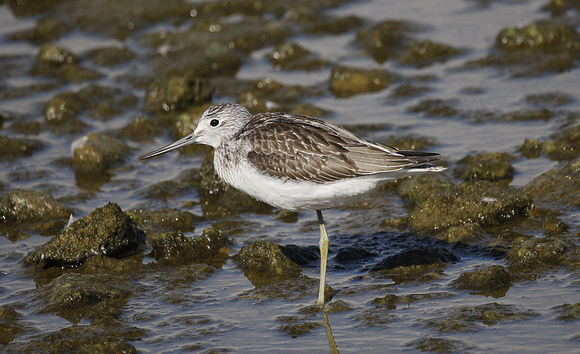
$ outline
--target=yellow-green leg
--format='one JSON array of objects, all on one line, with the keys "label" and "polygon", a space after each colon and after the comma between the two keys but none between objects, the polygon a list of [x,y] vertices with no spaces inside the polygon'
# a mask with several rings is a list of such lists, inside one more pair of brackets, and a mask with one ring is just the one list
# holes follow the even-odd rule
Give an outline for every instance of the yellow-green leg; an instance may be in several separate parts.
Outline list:
[{"label": "yellow-green leg", "polygon": [[318,299],[317,304],[322,307],[324,306],[324,300],[325,280],[327,263],[329,244],[329,239],[326,230],[321,210],[316,210],[320,228],[320,238],[319,245],[321,257],[320,276],[320,282],[319,295]]}]

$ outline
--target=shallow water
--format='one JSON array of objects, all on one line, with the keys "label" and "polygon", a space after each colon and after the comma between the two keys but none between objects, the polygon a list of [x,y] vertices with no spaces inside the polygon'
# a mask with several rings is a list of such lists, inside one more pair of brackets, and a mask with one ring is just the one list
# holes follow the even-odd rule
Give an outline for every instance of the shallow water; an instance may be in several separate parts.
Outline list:
[{"label": "shallow water", "polygon": [[[515,79],[495,68],[460,70],[460,65],[488,54],[500,28],[523,25],[550,15],[539,11],[545,0],[493,2],[461,1],[402,1],[362,0],[349,3],[327,12],[334,16],[356,15],[371,23],[386,19],[412,20],[428,27],[417,36],[467,49],[466,53],[446,62],[419,69],[387,63],[379,64],[353,46],[356,30],[338,35],[309,36],[303,35],[288,39],[336,63],[357,67],[390,69],[403,76],[435,75],[426,85],[432,90],[415,98],[396,100],[387,98],[396,85],[380,91],[340,99],[329,94],[309,99],[309,103],[333,112],[325,120],[344,125],[379,123],[387,128],[363,133],[363,137],[380,142],[395,134],[424,136],[436,142],[430,150],[440,152],[451,164],[471,152],[510,152],[517,156],[512,186],[520,187],[559,164],[546,158],[526,159],[516,152],[526,138],[547,138],[563,124],[563,117],[546,120],[474,122],[463,118],[434,118],[408,112],[408,108],[425,99],[457,99],[456,109],[469,110],[485,109],[501,113],[532,108],[525,100],[526,95],[561,91],[575,100],[557,110],[580,111],[580,68],[562,73]],[[501,259],[459,252],[461,261],[445,267],[443,276],[433,281],[396,284],[391,280],[366,277],[365,264],[344,270],[330,259],[327,281],[336,291],[333,299],[348,302],[353,310],[328,314],[328,323],[340,352],[418,351],[408,343],[422,337],[441,338],[462,342],[453,352],[578,352],[578,325],[558,320],[554,306],[580,301],[580,290],[578,276],[561,269],[546,272],[535,280],[514,282],[504,297],[492,298],[453,289],[449,284],[461,274],[483,264],[506,264]],[[324,326],[316,327],[307,334],[294,338],[280,330],[282,317],[291,316],[307,322],[323,323],[320,312],[308,317],[299,310],[316,303],[316,284],[309,296],[291,300],[259,300],[247,295],[255,288],[231,259],[207,279],[168,286],[162,273],[136,279],[139,290],[122,308],[121,322],[144,330],[144,337],[130,342],[141,352],[222,351],[247,352],[329,352],[329,342]],[[135,162],[136,157],[171,141],[167,133],[147,144],[128,142],[133,150],[123,166],[114,170],[114,177],[95,191],[86,192],[77,185],[73,169],[61,167],[56,160],[71,157],[71,144],[84,134],[58,135],[46,130],[33,137],[44,142],[46,147],[31,157],[0,163],[0,192],[6,193],[13,189],[49,190],[56,199],[65,199],[78,218],[111,201],[125,210],[169,206],[202,215],[196,191],[162,201],[145,200],[140,193],[156,182],[174,179],[186,170],[199,167],[204,156],[172,154],[143,163]],[[14,304],[28,330],[4,348],[31,340],[47,333],[74,326],[91,325],[87,319],[76,325],[52,313],[39,313],[34,304],[27,304],[37,286],[21,261],[26,254],[49,239],[33,233],[26,239],[14,241],[0,236],[0,305]],[[376,232],[386,246],[391,237],[379,226],[383,213],[406,214],[401,198],[390,195],[381,210],[327,210],[324,214],[331,239],[331,251],[350,242],[361,243]],[[315,212],[301,212],[297,222],[283,223],[270,214],[243,214],[233,219],[251,225],[252,231],[233,238],[230,256],[252,240],[263,239],[280,244],[318,245],[318,235]],[[151,69],[138,55],[148,49],[130,37],[125,43],[117,39],[74,31],[53,43],[66,47],[79,56],[96,47],[127,45],[138,57],[124,65],[99,70],[103,75],[96,83],[132,91],[142,103],[146,92],[116,79],[130,72],[134,77]],[[475,331],[444,332],[421,324],[420,319],[448,316],[450,309],[498,302],[537,314],[524,320],[505,320],[489,326],[479,322]],[[266,57],[273,47],[256,50],[235,76],[240,79],[260,79],[268,76],[284,84],[317,85],[329,80],[330,67],[313,72],[276,71]],[[15,17],[5,2],[0,3],[0,56],[21,56],[22,66],[31,66],[39,47],[35,45],[6,38],[9,34],[35,26],[35,17]],[[81,89],[85,83],[72,82],[47,91],[0,101],[0,110],[31,120],[42,120],[44,103],[60,91]],[[369,301],[387,294],[441,294],[428,299],[397,307],[389,321],[364,322],[359,316],[378,310]],[[134,108],[106,120],[90,119],[88,131],[106,132],[123,127],[143,112]],[[26,70],[16,70],[0,76],[2,92],[52,80],[26,74]],[[579,211],[565,211],[561,216],[576,234],[580,228]],[[187,236],[197,236],[216,221],[206,220]],[[164,24],[153,26],[149,31],[178,30],[181,25]],[[318,268],[313,265],[302,270],[305,275],[318,280]],[[0,133],[9,136],[24,137],[9,131],[12,120],[6,121]],[[395,251],[381,248],[376,262]],[[217,96],[215,102],[236,101],[236,97]],[[470,87],[482,88],[479,94],[464,93]],[[155,260],[145,257],[144,263]],[[193,200],[193,206],[183,207]]]}]

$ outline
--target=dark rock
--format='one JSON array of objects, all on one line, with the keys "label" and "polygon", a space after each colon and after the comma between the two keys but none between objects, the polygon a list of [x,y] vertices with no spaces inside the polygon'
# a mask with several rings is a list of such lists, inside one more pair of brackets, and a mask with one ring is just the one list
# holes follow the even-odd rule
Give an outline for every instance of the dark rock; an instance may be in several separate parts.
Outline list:
[{"label": "dark rock", "polygon": [[394,82],[398,80],[398,77],[394,74],[386,70],[353,68],[342,66],[335,66],[332,70],[330,78],[330,91],[337,97],[349,97],[358,94],[377,91],[384,89]]},{"label": "dark rock", "polygon": [[567,209],[578,210],[580,207],[580,177],[580,160],[577,159],[565,165],[562,169],[550,170],[537,177],[523,188],[524,192],[528,194],[534,198],[535,203],[553,207],[559,210],[563,208]]},{"label": "dark rock", "polygon": [[75,273],[67,273],[55,279],[38,290],[39,298],[43,304],[43,312],[54,313],[75,323],[79,322],[94,306],[106,301],[113,302],[118,306],[126,302],[133,292],[130,282],[124,277],[112,275],[83,275]]},{"label": "dark rock", "polygon": [[239,267],[243,270],[247,278],[256,286],[279,282],[286,279],[300,276],[300,266],[285,255],[280,246],[262,241],[256,241],[241,249],[239,253],[234,258]]},{"label": "dark rock", "polygon": [[54,220],[67,221],[72,214],[72,210],[55,200],[50,193],[17,189],[4,196],[0,202],[0,220],[4,223],[38,222]]},{"label": "dark rock", "polygon": [[90,258],[97,255],[103,255],[111,257],[123,257],[138,251],[142,243],[141,234],[130,217],[125,214],[116,204],[110,203],[101,208],[96,209],[88,215],[76,221],[64,231],[36,250],[29,253],[23,261],[27,264],[43,268],[54,267],[76,267],[81,265]]},{"label": "dark rock", "polygon": [[284,256],[288,257],[292,261],[301,266],[306,266],[310,264],[315,261],[320,259],[320,252],[318,246],[305,246],[289,245],[279,247]]},{"label": "dark rock", "polygon": [[212,229],[205,229],[202,236],[196,238],[186,237],[180,232],[156,235],[151,239],[152,249],[151,255],[158,261],[165,264],[178,265],[196,263],[210,263],[223,247],[228,244],[228,240],[222,234],[220,230]]},{"label": "dark rock", "polygon": [[0,134],[0,160],[7,161],[12,161],[19,158],[32,156],[36,152],[40,150],[44,147],[43,143],[37,140],[21,138],[11,138]]},{"label": "dark rock", "polygon": [[461,184],[450,189],[442,194],[432,196],[417,206],[410,214],[410,226],[417,231],[430,232],[441,230],[453,226],[457,226],[469,223],[476,222],[483,226],[490,225],[498,225],[508,220],[523,216],[532,205],[532,198],[514,188],[500,185],[485,181],[475,181]]},{"label": "dark rock", "polygon": [[510,162],[514,160],[514,156],[508,153],[496,153],[489,153],[473,155],[468,155],[457,162],[459,166],[455,170],[455,175],[460,178],[467,181],[480,180],[495,181],[500,180],[511,179],[514,173],[514,169]]},{"label": "dark rock", "polygon": [[496,265],[485,267],[483,267],[474,271],[462,273],[459,277],[452,282],[453,287],[460,290],[491,291],[509,287],[511,283],[511,276],[502,266]]},{"label": "dark rock", "polygon": [[371,271],[378,271],[391,269],[399,267],[406,267],[418,265],[426,265],[436,263],[450,263],[459,261],[461,259],[450,251],[442,248],[429,248],[423,247],[421,248],[416,248],[410,249],[384,259],[371,268]]}]

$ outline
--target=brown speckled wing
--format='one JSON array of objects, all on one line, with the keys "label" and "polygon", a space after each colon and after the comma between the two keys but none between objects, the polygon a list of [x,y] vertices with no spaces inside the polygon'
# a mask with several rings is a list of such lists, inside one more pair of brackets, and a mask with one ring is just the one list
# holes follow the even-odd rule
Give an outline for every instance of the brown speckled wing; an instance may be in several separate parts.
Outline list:
[{"label": "brown speckled wing", "polygon": [[432,153],[416,153],[412,151],[401,151],[395,148],[376,144],[361,139],[344,129],[314,118],[303,116],[289,116],[282,113],[263,113],[255,116],[235,139],[242,139],[252,147],[248,153],[247,158],[256,168],[271,176],[294,181],[312,181],[318,183],[330,182],[353,177],[383,173],[422,165],[437,160]]}]

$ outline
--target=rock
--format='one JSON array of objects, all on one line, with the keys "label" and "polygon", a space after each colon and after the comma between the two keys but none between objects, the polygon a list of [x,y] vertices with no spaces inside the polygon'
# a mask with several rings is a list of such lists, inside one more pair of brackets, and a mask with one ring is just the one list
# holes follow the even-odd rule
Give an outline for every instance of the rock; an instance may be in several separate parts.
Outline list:
[{"label": "rock", "polygon": [[480,180],[495,181],[499,180],[512,179],[514,172],[514,168],[509,162],[515,160],[514,156],[508,153],[486,153],[474,155],[469,155],[461,159],[457,162],[459,166],[455,170],[455,175],[460,178],[467,181]]},{"label": "rock", "polygon": [[129,147],[121,141],[101,133],[90,133],[73,142],[73,167],[75,172],[75,176],[78,186],[89,187],[95,184],[101,184],[109,178],[109,170],[117,166],[123,162],[129,154]]},{"label": "rock", "polygon": [[118,306],[124,303],[133,293],[131,284],[125,277],[110,275],[83,275],[75,273],[66,273],[56,278],[50,283],[45,285],[38,290],[39,298],[44,305],[42,311],[56,314],[75,323],[79,322],[94,306],[106,301],[114,302]]},{"label": "rock", "polygon": [[324,60],[317,58],[314,54],[295,43],[283,43],[278,45],[270,55],[269,57],[276,70],[300,70],[313,71],[329,65],[329,63]]},{"label": "rock", "polygon": [[414,248],[406,250],[400,253],[386,258],[381,261],[371,268],[371,272],[392,269],[399,267],[406,267],[418,265],[426,265],[436,263],[450,263],[459,261],[461,259],[450,251],[442,248],[431,248],[422,247],[418,248]]},{"label": "rock", "polygon": [[19,158],[27,157],[31,156],[36,152],[40,150],[44,147],[44,144],[38,140],[21,138],[13,138],[2,135],[0,135],[0,161],[12,161]]},{"label": "rock", "polygon": [[246,276],[255,286],[259,286],[272,283],[276,283],[289,278],[294,278],[300,275],[300,266],[285,255],[280,246],[262,241],[256,241],[241,249],[239,253],[233,259],[243,271]]},{"label": "rock", "polygon": [[418,232],[433,232],[455,226],[476,222],[482,226],[493,225],[498,225],[508,220],[523,216],[532,205],[532,199],[526,194],[514,188],[500,185],[485,181],[474,181],[461,184],[450,189],[442,194],[432,196],[417,206],[410,214],[410,226]]},{"label": "rock", "polygon": [[335,66],[332,70],[330,80],[330,91],[337,97],[349,97],[358,94],[377,91],[384,89],[394,82],[398,80],[397,76],[386,70],[353,68],[342,66]]},{"label": "rock", "polygon": [[149,234],[164,232],[174,232],[178,231],[183,232],[193,232],[195,229],[195,225],[200,222],[202,218],[186,211],[182,211],[175,209],[164,208],[155,210],[146,209],[130,210],[125,213],[130,216],[139,228]]},{"label": "rock", "polygon": [[172,75],[165,79],[157,79],[149,88],[146,97],[144,110],[147,112],[152,113],[164,113],[172,111],[183,111],[191,107],[210,102],[214,90],[210,83],[206,80],[198,77],[181,74],[179,75]]},{"label": "rock", "polygon": [[489,235],[484,231],[480,224],[475,222],[463,225],[451,227],[436,236],[436,238],[449,243],[454,243],[459,242],[469,244],[478,244],[489,239]]},{"label": "rock", "polygon": [[520,309],[514,305],[508,304],[488,303],[475,306],[466,306],[460,307],[456,306],[437,310],[442,316],[425,319],[419,319],[419,324],[435,329],[442,333],[476,332],[480,328],[482,324],[489,326],[495,325],[501,321],[511,321],[525,320],[539,315],[533,311]]},{"label": "rock", "polygon": [[160,234],[153,237],[151,241],[152,249],[151,255],[158,261],[163,264],[178,265],[196,263],[210,263],[223,247],[228,244],[228,240],[222,235],[221,231],[214,229],[206,229],[201,236],[196,238],[186,237],[181,232],[175,232],[164,234]]},{"label": "rock", "polygon": [[0,220],[5,223],[36,222],[50,221],[59,220],[65,222],[69,219],[72,214],[72,210],[66,206],[56,201],[49,192],[45,192],[17,189],[4,196],[0,202]]},{"label": "rock", "polygon": [[109,203],[103,207],[96,209],[88,215],[76,221],[64,231],[43,245],[38,250],[28,253],[24,260],[25,264],[31,265],[42,268],[55,267],[78,267],[92,257],[98,255],[104,255],[110,257],[123,257],[134,253],[138,251],[142,243],[141,233],[137,228],[131,218],[124,213],[119,206],[113,203]]},{"label": "rock", "polygon": [[511,276],[502,266],[496,265],[484,267],[470,272],[465,272],[452,282],[453,287],[460,290],[491,291],[509,287],[511,283]]},{"label": "rock", "polygon": [[524,186],[523,191],[531,196],[537,204],[553,207],[557,210],[563,209],[578,210],[580,207],[580,177],[580,158],[570,162],[560,169],[554,170],[550,170],[537,177],[531,182]]},{"label": "rock", "polygon": [[397,185],[399,194],[404,198],[414,204],[418,204],[423,202],[433,195],[441,194],[453,187],[453,183],[449,177],[445,174],[438,173],[436,174],[424,174],[407,178],[400,179]]},{"label": "rock", "polygon": [[513,242],[505,257],[510,266],[510,270],[527,272],[542,271],[556,266],[565,265],[569,266],[580,261],[580,250],[569,238],[563,237],[544,237],[540,238],[518,239]]}]

